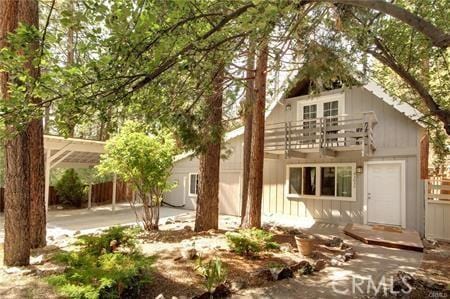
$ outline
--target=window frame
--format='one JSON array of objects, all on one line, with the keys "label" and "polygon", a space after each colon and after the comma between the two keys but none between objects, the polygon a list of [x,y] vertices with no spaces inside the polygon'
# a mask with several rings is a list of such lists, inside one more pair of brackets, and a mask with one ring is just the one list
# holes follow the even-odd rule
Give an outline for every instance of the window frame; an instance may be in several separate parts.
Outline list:
[{"label": "window frame", "polygon": [[316,105],[316,119],[324,117],[324,107],[325,103],[337,101],[338,103],[338,112],[337,117],[341,115],[345,115],[345,93],[335,93],[329,94],[313,97],[309,97],[306,99],[299,99],[298,102],[297,116],[297,120],[304,120],[304,110],[303,110],[305,106]]},{"label": "window frame", "polygon": [[[352,162],[346,163],[341,163],[306,163],[290,164],[286,165],[286,170],[285,193],[287,199],[315,199],[328,200],[347,201],[356,202],[356,163]],[[321,191],[321,167],[335,167],[335,195],[337,191],[337,167],[351,167],[352,173],[352,197],[334,196],[324,196],[320,195]],[[303,195],[303,177],[302,182],[301,190],[302,194],[294,194],[290,193],[289,187],[290,179],[290,168],[302,168],[302,176],[304,172],[303,167],[316,167],[316,186],[317,184],[315,195]]]},{"label": "window frame", "polygon": [[[198,179],[199,173],[189,173],[189,179],[188,192],[188,196],[193,197],[197,197],[198,195]],[[196,193],[191,193],[192,174],[196,176],[197,183],[196,181],[197,186],[195,188]]]}]

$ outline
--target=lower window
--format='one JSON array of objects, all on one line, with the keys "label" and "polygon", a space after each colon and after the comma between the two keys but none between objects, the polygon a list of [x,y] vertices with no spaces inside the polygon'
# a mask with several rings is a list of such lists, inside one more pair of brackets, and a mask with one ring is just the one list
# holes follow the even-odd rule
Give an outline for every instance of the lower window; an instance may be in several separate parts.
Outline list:
[{"label": "lower window", "polygon": [[297,165],[288,166],[288,196],[296,196],[294,197],[304,196],[331,199],[341,199],[354,200],[355,190],[354,177],[356,164],[340,163],[338,164]]}]

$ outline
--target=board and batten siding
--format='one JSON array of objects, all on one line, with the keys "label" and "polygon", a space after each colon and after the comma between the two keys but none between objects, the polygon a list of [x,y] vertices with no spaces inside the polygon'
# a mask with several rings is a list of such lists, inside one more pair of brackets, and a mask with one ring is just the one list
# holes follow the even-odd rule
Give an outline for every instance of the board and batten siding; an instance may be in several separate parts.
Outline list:
[{"label": "board and batten siding", "polygon": [[[287,197],[285,185],[286,181],[286,165],[292,164],[311,163],[356,163],[356,167],[364,167],[364,161],[391,160],[404,160],[406,169],[406,227],[424,232],[424,210],[423,183],[420,179],[419,143],[423,133],[423,129],[413,121],[380,99],[364,88],[359,87],[344,90],[340,90],[324,93],[328,94],[343,93],[345,97],[345,114],[349,115],[371,111],[375,112],[378,122],[374,129],[374,137],[376,150],[371,157],[362,157],[360,151],[348,152],[339,152],[337,157],[331,158],[321,157],[317,154],[309,154],[306,159],[265,159],[264,164],[263,211],[267,213],[285,214],[302,217],[312,218],[321,221],[335,223],[363,223],[364,191],[364,173],[356,173],[356,201],[291,198]],[[297,117],[297,102],[303,98],[285,101],[291,104],[291,111],[285,111],[285,104],[278,104],[267,119],[267,123],[275,123],[287,121],[295,121]]]},{"label": "board and batten siding", "polygon": [[[219,211],[224,214],[236,215],[240,215],[241,201],[242,169],[242,148],[243,136],[238,136],[226,142],[225,147],[224,154],[228,154],[226,159],[221,159],[220,166],[219,193]],[[176,187],[165,195],[165,201],[171,205],[182,206],[187,209],[192,210],[196,210],[196,196],[189,195],[189,174],[194,173],[198,173],[199,169],[199,160],[194,157],[187,157],[175,162],[169,181],[176,183]]]}]

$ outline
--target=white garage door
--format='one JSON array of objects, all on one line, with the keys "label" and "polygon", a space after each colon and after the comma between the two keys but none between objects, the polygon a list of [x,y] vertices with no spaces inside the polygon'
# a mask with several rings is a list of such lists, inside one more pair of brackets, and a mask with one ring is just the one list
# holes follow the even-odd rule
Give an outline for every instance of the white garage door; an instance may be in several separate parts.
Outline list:
[{"label": "white garage door", "polygon": [[240,216],[241,204],[241,191],[240,182],[241,172],[221,172],[220,178],[219,189],[219,212],[222,214]]}]

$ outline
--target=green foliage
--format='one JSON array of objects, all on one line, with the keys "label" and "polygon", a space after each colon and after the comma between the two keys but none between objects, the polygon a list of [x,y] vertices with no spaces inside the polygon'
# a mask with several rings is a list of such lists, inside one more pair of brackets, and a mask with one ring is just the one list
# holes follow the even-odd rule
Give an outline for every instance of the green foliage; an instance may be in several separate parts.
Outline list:
[{"label": "green foliage", "polygon": [[119,226],[113,226],[105,231],[99,235],[83,235],[78,237],[76,244],[82,246],[87,253],[94,255],[99,255],[103,253],[110,253],[114,250],[111,246],[111,242],[114,241],[116,246],[120,246],[125,247],[131,250],[135,250],[136,246],[136,236],[141,230],[139,226],[126,228]]},{"label": "green foliage", "polygon": [[[143,285],[149,282],[151,267],[154,260],[153,257],[147,257],[136,250],[135,241],[136,229],[119,227],[114,227],[97,236],[89,236],[88,240],[85,236],[80,236],[77,243],[81,248],[76,251],[64,252],[57,254],[54,258],[55,262],[64,264],[68,267],[63,274],[53,275],[48,277],[48,282],[56,288],[59,293],[70,298],[90,299],[105,298],[125,298],[137,297]],[[114,250],[111,249],[110,242],[116,240],[119,247]]]},{"label": "green foliage", "polygon": [[61,177],[59,181],[56,183],[55,188],[60,199],[63,204],[69,206],[77,207],[81,207],[82,203],[85,198],[85,187],[81,181],[78,175],[74,169],[67,169]]},{"label": "green foliage", "polygon": [[215,258],[206,263],[205,265],[200,257],[197,261],[197,265],[196,269],[204,279],[204,285],[208,292],[210,292],[217,286],[225,281],[227,277],[227,272],[223,265],[221,260],[219,258]]},{"label": "green foliage", "polygon": [[236,232],[228,232],[225,234],[228,242],[232,250],[241,255],[249,255],[256,254],[263,250],[279,249],[279,244],[272,241],[273,234],[264,230],[253,228],[249,229],[242,229]]},{"label": "green foliage", "polygon": [[106,153],[101,156],[101,161],[97,168],[100,174],[116,173],[120,177],[126,182],[131,184],[138,192],[144,203],[145,215],[150,215],[150,219],[144,216],[144,227],[148,230],[157,228],[159,219],[159,212],[149,213],[148,209],[159,209],[163,197],[163,193],[169,191],[173,186],[168,180],[174,159],[175,151],[175,143],[170,134],[162,132],[157,135],[147,135],[145,126],[141,123],[128,121],[122,128],[119,134],[107,141],[105,148]]}]

